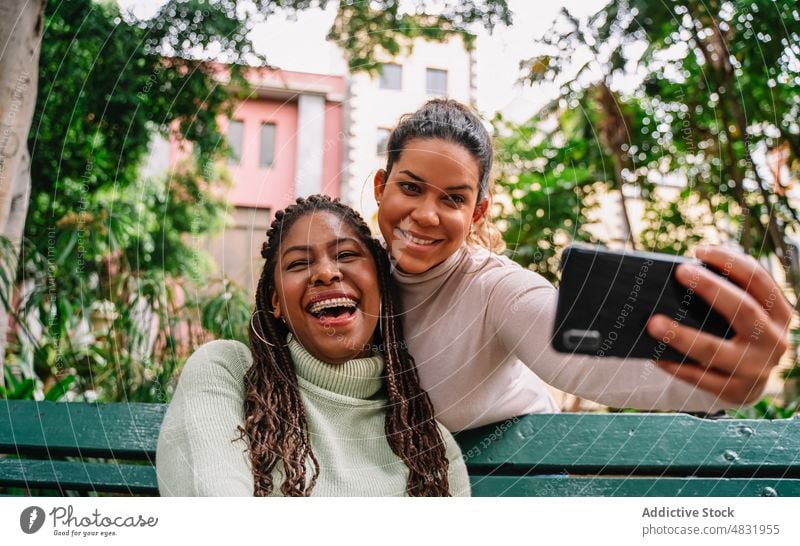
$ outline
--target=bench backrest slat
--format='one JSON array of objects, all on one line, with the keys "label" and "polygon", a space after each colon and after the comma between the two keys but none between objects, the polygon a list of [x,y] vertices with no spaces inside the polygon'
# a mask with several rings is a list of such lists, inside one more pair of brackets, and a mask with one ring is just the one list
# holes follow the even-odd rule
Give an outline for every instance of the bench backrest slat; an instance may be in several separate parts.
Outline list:
[{"label": "bench backrest slat", "polygon": [[70,456],[117,458],[154,461],[158,432],[167,406],[162,404],[95,404],[0,400],[0,453],[57,457]]},{"label": "bench backrest slat", "polygon": [[487,474],[498,471],[503,474],[553,474],[563,472],[582,474],[625,474],[659,476],[666,475],[683,476],[800,477],[800,419],[776,420],[712,420],[677,414],[559,414],[555,415],[531,415],[458,434],[457,438],[471,473]]},{"label": "bench backrest slat", "polygon": [[800,480],[756,479],[671,478],[609,477],[557,476],[471,476],[472,495],[481,497],[510,496],[606,496],[611,497],[632,496],[655,497],[704,497],[709,496],[724,497],[747,496],[800,496]]},{"label": "bench backrest slat", "polygon": [[0,475],[5,486],[29,489],[54,489],[61,492],[68,491],[94,491],[156,495],[158,491],[155,468],[148,465],[110,464],[90,463],[67,461],[52,461],[17,459],[0,459]]}]

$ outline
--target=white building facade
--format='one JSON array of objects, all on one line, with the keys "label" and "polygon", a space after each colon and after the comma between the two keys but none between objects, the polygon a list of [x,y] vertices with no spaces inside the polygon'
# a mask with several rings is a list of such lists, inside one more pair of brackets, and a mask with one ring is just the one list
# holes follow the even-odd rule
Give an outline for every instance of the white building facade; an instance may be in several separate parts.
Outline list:
[{"label": "white building facade", "polygon": [[460,37],[455,37],[444,43],[416,39],[411,55],[380,59],[385,62],[383,74],[375,77],[364,73],[351,74],[347,80],[347,96],[345,102],[345,125],[348,129],[341,190],[341,199],[357,210],[369,221],[373,219],[377,208],[373,196],[373,180],[375,172],[386,165],[385,142],[389,133],[403,114],[412,112],[434,97],[448,97],[470,105],[474,103],[476,94],[476,73],[474,56],[467,51]]}]

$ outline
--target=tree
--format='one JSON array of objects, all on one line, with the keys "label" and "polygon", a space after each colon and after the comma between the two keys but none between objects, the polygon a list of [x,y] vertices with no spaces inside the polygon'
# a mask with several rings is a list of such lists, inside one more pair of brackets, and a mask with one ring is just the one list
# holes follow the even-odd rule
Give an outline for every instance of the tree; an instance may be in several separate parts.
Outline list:
[{"label": "tree", "polygon": [[553,282],[557,282],[559,275],[559,250],[570,241],[598,242],[585,227],[597,205],[597,185],[603,185],[609,176],[596,168],[602,164],[603,151],[593,136],[593,120],[597,114],[576,106],[564,111],[557,116],[546,110],[519,126],[499,118],[495,119],[497,158],[499,169],[498,188],[509,196],[512,210],[505,212],[504,238],[516,261],[538,272]]},{"label": "tree", "polygon": [[[43,26],[44,1],[14,0],[0,5],[0,37],[4,37],[4,53],[0,58],[0,139],[0,241],[0,318],[0,364],[4,361],[5,343],[8,327],[7,309],[9,305],[15,269],[27,210],[31,184],[30,169],[30,159],[25,143],[29,132],[36,99],[37,73],[32,67],[37,67]],[[0,387],[4,386],[4,378],[0,375]]]},{"label": "tree", "polygon": [[[376,60],[378,51],[394,55],[411,50],[414,38],[423,38],[436,41],[442,41],[453,35],[460,35],[468,49],[474,45],[475,35],[468,31],[471,25],[478,23],[491,30],[498,24],[511,24],[511,13],[507,5],[507,0],[469,0],[444,4],[434,1],[418,1],[415,13],[401,11],[401,2],[397,0],[378,0],[374,1],[338,1],[337,17],[327,37],[340,46],[347,56],[351,71],[366,71],[372,73],[379,71],[381,66]],[[427,8],[437,9],[437,14],[426,12]],[[318,3],[323,7],[327,2],[323,0]]]},{"label": "tree", "polygon": [[[766,179],[754,160],[755,148],[786,150],[786,163],[797,176],[800,157],[800,129],[796,121],[800,105],[800,71],[797,28],[799,16],[790,2],[755,1],[707,2],[688,0],[665,3],[630,0],[614,0],[590,18],[579,19],[564,10],[541,43],[548,51],[525,64],[531,82],[554,81],[561,83],[560,96],[545,112],[557,113],[580,106],[599,133],[595,140],[604,153],[584,156],[572,166],[601,174],[600,181],[637,187],[649,203],[642,243],[649,249],[682,252],[695,239],[700,228],[720,233],[720,237],[733,239],[754,256],[775,254],[780,259],[795,295],[800,293],[800,280],[790,238],[796,231],[798,215],[785,192]],[[654,183],[675,182],[683,184],[679,199],[667,201],[654,190]],[[588,60],[576,66],[575,59]],[[591,119],[593,111],[602,114]]]}]

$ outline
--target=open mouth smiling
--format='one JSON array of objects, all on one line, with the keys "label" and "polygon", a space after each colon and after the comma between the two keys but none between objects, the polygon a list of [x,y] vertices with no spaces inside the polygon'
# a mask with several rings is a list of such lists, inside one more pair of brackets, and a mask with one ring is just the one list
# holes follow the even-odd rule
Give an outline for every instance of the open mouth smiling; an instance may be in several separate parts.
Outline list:
[{"label": "open mouth smiling", "polygon": [[358,309],[358,300],[349,294],[336,293],[338,294],[321,294],[311,299],[310,303],[306,306],[305,310],[314,317],[322,322],[345,321],[353,316]]}]

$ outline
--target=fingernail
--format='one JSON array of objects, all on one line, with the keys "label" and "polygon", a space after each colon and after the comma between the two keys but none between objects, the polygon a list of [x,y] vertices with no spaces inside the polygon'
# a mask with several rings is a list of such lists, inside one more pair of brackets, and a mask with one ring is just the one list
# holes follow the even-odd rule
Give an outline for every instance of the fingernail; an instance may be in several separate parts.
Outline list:
[{"label": "fingernail", "polygon": [[715,248],[711,245],[703,244],[698,246],[695,250],[695,257],[699,259],[702,256],[706,256]]},{"label": "fingernail", "polygon": [[653,316],[648,323],[648,330],[650,334],[654,337],[659,337],[663,336],[666,332],[667,328],[667,319],[661,316]]},{"label": "fingernail", "polygon": [[697,279],[701,274],[701,272],[704,268],[701,266],[690,264],[680,264],[676,269],[676,275],[679,280],[687,281],[687,282],[693,279]]}]

